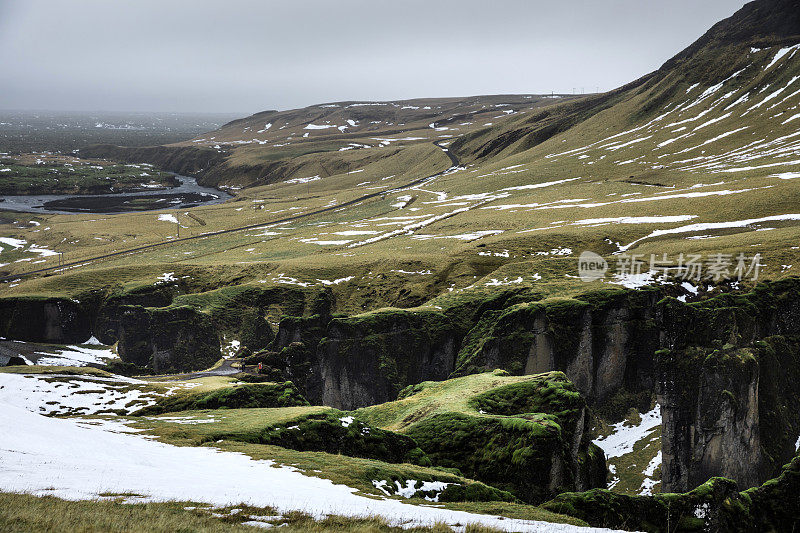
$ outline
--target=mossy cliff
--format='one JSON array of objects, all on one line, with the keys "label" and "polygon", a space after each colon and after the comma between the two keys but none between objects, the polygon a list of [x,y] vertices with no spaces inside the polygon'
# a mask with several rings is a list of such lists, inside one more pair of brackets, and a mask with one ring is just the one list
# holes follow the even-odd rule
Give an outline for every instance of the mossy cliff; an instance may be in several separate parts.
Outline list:
[{"label": "mossy cliff", "polygon": [[719,348],[692,347],[678,351],[663,350],[657,353],[657,365],[659,369],[658,398],[664,418],[662,440],[663,459],[662,472],[662,485],[665,491],[683,491],[698,486],[711,476],[723,474],[745,487],[751,487],[777,474],[780,465],[794,456],[797,439],[800,434],[800,401],[795,392],[800,373],[800,352],[796,339],[774,335],[746,349],[727,344]]},{"label": "mossy cliff", "polygon": [[796,531],[800,525],[800,457],[796,457],[792,462],[784,467],[779,476],[758,487],[741,492],[734,481],[722,478],[714,478],[687,494],[664,494],[653,496],[627,496],[599,489],[583,493],[565,493],[542,506],[548,510],[582,519],[592,526],[619,529],[664,533],[720,531],[731,532],[781,532]]},{"label": "mossy cliff", "polygon": [[91,337],[91,309],[80,301],[62,298],[30,297],[0,298],[0,337],[24,341],[63,344],[83,343]]},{"label": "mossy cliff", "polygon": [[436,466],[456,469],[464,475],[513,494],[524,502],[539,503],[565,490],[583,490],[606,485],[605,459],[602,452],[589,441],[585,400],[563,373],[557,372],[522,378],[512,377],[499,371],[440,382],[428,382],[405,389],[397,401],[358,410],[353,414],[357,419],[400,431],[414,440]]},{"label": "mossy cliff", "polygon": [[319,343],[320,376],[323,382],[322,401],[328,405],[338,405],[350,409],[394,399],[405,386],[427,380],[444,380],[451,374],[458,341],[457,331],[445,314],[435,311],[418,312],[398,310],[342,319],[334,318],[328,325],[325,338]]},{"label": "mossy cliff", "polygon": [[240,385],[232,387],[227,387],[208,392],[175,395],[158,398],[156,404],[144,408],[136,412],[135,416],[140,416],[191,410],[221,409],[262,408],[273,408],[303,406],[309,405],[290,381],[285,383],[271,383]]},{"label": "mossy cliff", "polygon": [[[730,292],[690,304],[665,296],[670,287],[633,291],[621,289],[599,291],[568,299],[541,300],[534,294],[441,309],[385,310],[347,318],[320,316],[283,319],[273,346],[271,364],[277,368],[276,378],[295,380],[310,400],[348,409],[393,400],[401,387],[423,381],[461,375],[500,367],[517,376],[553,370],[563,371],[594,406],[605,410],[619,398],[637,398],[659,393],[664,416],[665,490],[690,490],[716,474],[731,477],[747,488],[776,475],[776,469],[793,455],[792,444],[797,438],[794,421],[789,424],[792,387],[776,373],[800,377],[793,335],[800,330],[800,282],[796,279],[761,284],[749,292]],[[783,340],[764,341],[779,334]]]},{"label": "mossy cliff", "polygon": [[797,333],[800,329],[800,284],[795,279],[760,285],[746,294],[727,294],[689,305],[668,298],[659,303],[657,321],[662,334],[661,343],[664,348],[656,353],[657,392],[663,415],[662,442],[663,453],[662,486],[664,491],[684,491],[694,488],[713,475],[723,475],[737,481],[741,486],[751,487],[777,474],[780,466],[794,456],[796,439],[800,433],[800,401],[794,391],[800,375],[800,360]]},{"label": "mossy cliff", "polygon": [[718,350],[704,349],[698,347],[679,352],[661,351],[657,354],[659,370],[658,400],[661,406],[663,419],[662,448],[662,491],[672,492],[689,490],[722,473],[747,487],[756,485],[766,477],[762,462],[758,410],[758,363],[749,350],[730,347]]},{"label": "mossy cliff", "polygon": [[350,317],[331,317],[321,314],[308,317],[283,317],[271,349],[274,353],[288,350],[281,370],[286,379],[297,379],[310,401],[350,409],[392,400],[403,387],[427,380],[437,380],[500,368],[519,375],[561,370],[592,400],[603,400],[623,387],[635,390],[653,390],[652,354],[658,347],[659,333],[654,325],[655,305],[662,295],[656,291],[631,291],[617,290],[587,295],[580,299],[539,301],[539,295],[528,291],[510,291],[442,309],[427,307],[411,310],[387,309]]},{"label": "mossy cliff", "polygon": [[619,289],[590,293],[574,299],[558,299],[517,304],[502,310],[486,312],[466,337],[458,354],[456,375],[460,375],[491,368],[503,368],[515,374],[529,374],[554,370],[563,371],[578,388],[592,400],[604,400],[622,387],[636,390],[653,387],[651,355],[658,345],[658,332],[654,325],[655,305],[662,293],[654,290],[628,291]]},{"label": "mossy cliff", "polygon": [[220,358],[220,345],[218,335],[210,317],[189,307],[146,308],[139,306],[125,306],[120,309],[121,313],[118,333],[118,353],[123,362],[130,363],[140,367],[148,367],[158,373],[167,373],[208,368]]},{"label": "mossy cliff", "polygon": [[468,405],[475,410],[471,413],[443,413],[412,425],[404,432],[415,438],[436,464],[458,468],[469,476],[512,493],[527,502],[537,503],[566,490],[583,490],[606,485],[605,455],[588,439],[588,424],[585,400],[563,373],[556,372],[538,376],[533,379],[499,386],[469,399]]},{"label": "mossy cliff", "polygon": [[120,354],[125,362],[159,372],[192,370],[206,368],[219,358],[219,336],[225,336],[239,340],[252,351],[263,349],[273,341],[274,333],[268,321],[287,313],[301,315],[318,310],[329,311],[331,304],[329,291],[313,291],[292,287],[228,286],[204,292],[196,292],[198,287],[185,280],[186,276],[177,280],[126,286],[117,285],[86,292],[73,299],[35,296],[0,298],[0,336],[8,339],[59,344],[80,344],[94,335],[104,344],[111,345],[120,342]]},{"label": "mossy cliff", "polygon": [[405,463],[430,466],[431,462],[413,439],[405,435],[373,427],[338,412],[307,415],[293,419],[284,423],[267,427],[247,434],[221,434],[214,437],[282,447],[300,451],[316,451],[379,460],[391,463]]},{"label": "mossy cliff", "polygon": [[393,400],[404,387],[427,380],[444,380],[452,373],[459,337],[459,330],[444,313],[432,310],[416,311],[396,309],[389,309],[352,317],[334,317],[317,314],[307,318],[285,317],[281,321],[272,350],[281,354],[276,360],[280,370],[287,379],[297,380],[309,400],[344,409],[352,409]]}]

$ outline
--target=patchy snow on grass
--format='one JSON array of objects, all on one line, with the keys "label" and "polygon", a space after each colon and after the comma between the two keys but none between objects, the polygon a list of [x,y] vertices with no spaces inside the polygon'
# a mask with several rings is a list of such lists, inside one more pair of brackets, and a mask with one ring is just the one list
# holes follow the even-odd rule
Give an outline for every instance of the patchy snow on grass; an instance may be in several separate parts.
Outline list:
[{"label": "patchy snow on grass", "polygon": [[602,449],[608,458],[614,458],[622,456],[632,452],[635,444],[641,440],[650,436],[657,428],[661,426],[662,420],[660,405],[657,404],[654,409],[647,413],[641,415],[640,423],[636,425],[631,425],[626,421],[613,425],[613,430],[611,434],[605,437],[592,441]]},{"label": "patchy snow on grass", "polygon": [[[303,282],[296,278],[288,276],[283,273],[281,273],[276,276],[272,277],[271,282],[274,283],[286,284],[291,285],[295,285],[303,287],[308,287],[313,284],[310,282]],[[267,283],[267,280],[262,280],[258,283]]]},{"label": "patchy snow on grass", "polygon": [[440,523],[456,526],[476,524],[508,531],[541,532],[576,532],[593,530],[569,525],[501,518],[431,507],[414,506],[392,499],[376,500],[357,495],[356,490],[324,479],[306,476],[291,467],[278,466],[272,461],[257,461],[238,453],[222,452],[209,447],[178,447],[156,442],[135,434],[109,432],[102,426],[91,426],[72,420],[47,418],[10,404],[4,404],[0,410],[0,427],[12,427],[16,430],[0,432],[0,446],[3,450],[3,462],[0,468],[0,490],[53,496],[73,500],[96,500],[101,493],[136,493],[142,501],[191,501],[221,506],[244,504],[273,506],[277,512],[303,511],[318,519],[331,514],[353,517],[381,516],[397,527],[430,526]]},{"label": "patchy snow on grass", "polygon": [[792,53],[792,56],[800,48],[800,44],[789,47],[786,47],[779,50],[770,62],[764,69],[766,71],[773,67],[776,64],[784,58],[787,54]]},{"label": "patchy snow on grass", "polygon": [[570,179],[566,179],[536,184],[526,185],[522,186],[508,187],[500,190],[503,191],[525,190],[543,188],[579,180],[580,178],[572,178]]},{"label": "patchy snow on grass", "polygon": [[298,184],[307,183],[319,180],[322,178],[318,175],[314,176],[305,178],[296,178],[284,181],[283,183],[288,184]]},{"label": "patchy snow on grass", "polygon": [[49,366],[86,366],[90,364],[105,364],[110,360],[117,359],[117,355],[110,349],[92,348],[88,348],[80,346],[66,346],[68,347],[55,349],[53,352],[35,352],[39,356],[36,360],[36,365]]},{"label": "patchy snow on grass", "polygon": [[647,272],[637,273],[613,274],[614,280],[610,282],[610,283],[632,289],[637,289],[654,284],[663,282],[663,272],[653,270]]},{"label": "patchy snow on grass", "polygon": [[320,240],[316,238],[308,238],[306,239],[300,239],[300,242],[317,245],[324,246],[344,245],[348,244],[352,242],[352,240]]},{"label": "patchy snow on grass", "polygon": [[787,221],[800,221],[800,214],[788,214],[781,215],[727,222],[709,223],[700,223],[683,226],[676,228],[660,230],[655,231],[646,236],[636,240],[627,245],[620,247],[620,251],[624,252],[644,240],[665,235],[687,233],[695,233],[703,231],[714,230],[737,228],[746,228],[758,224],[766,222]]},{"label": "patchy snow on grass", "polygon": [[170,214],[161,214],[157,216],[159,221],[171,222],[176,224],[179,222],[177,218],[174,215]]},{"label": "patchy snow on grass", "polygon": [[5,408],[19,408],[49,415],[59,415],[68,414],[91,415],[101,412],[122,411],[129,413],[155,403],[155,399],[161,395],[151,391],[145,391],[139,388],[144,382],[118,377],[106,379],[89,376],[0,374],[0,404]]},{"label": "patchy snow on grass", "polygon": [[644,224],[667,223],[675,223],[682,222],[697,218],[697,215],[678,215],[674,216],[660,216],[638,217],[632,217],[628,216],[608,218],[585,219],[574,222],[570,224],[584,226],[609,224],[613,223],[618,224]]},{"label": "patchy snow on grass", "polygon": [[317,281],[326,286],[339,285],[339,284],[348,282],[354,279],[354,276],[347,276],[349,277],[340,278],[330,281],[332,280],[317,279]]},{"label": "patchy snow on grass", "polygon": [[303,129],[308,130],[322,130],[332,128],[337,128],[337,126],[335,125],[326,124],[322,125],[309,124]]},{"label": "patchy snow on grass", "polygon": [[222,353],[228,358],[234,357],[237,353],[241,346],[241,341],[234,339],[229,341],[226,345],[222,347]]},{"label": "patchy snow on grass", "polygon": [[378,231],[364,230],[345,230],[347,231],[334,232],[333,235],[346,236],[354,236],[371,235],[375,235],[379,233]]},{"label": "patchy snow on grass", "polygon": [[179,279],[175,277],[175,272],[167,272],[169,273],[164,273],[157,278],[161,283],[166,283],[179,281],[177,280]]},{"label": "patchy snow on grass", "polygon": [[523,283],[524,280],[521,276],[516,278],[512,278],[506,277],[501,280],[493,278],[486,282],[484,285],[488,287],[496,287],[514,285]]},{"label": "patchy snow on grass", "polygon": [[771,175],[770,177],[778,178],[784,180],[790,180],[800,178],[800,172],[788,172],[786,173],[782,173]]},{"label": "patchy snow on grass", "polygon": [[[45,257],[57,255],[59,253],[33,244],[27,245],[30,244],[26,240],[8,237],[0,237],[0,254],[7,247],[17,251],[22,251],[37,254],[41,257]],[[27,246],[27,249],[21,250]]]},{"label": "patchy snow on grass", "polygon": [[401,209],[405,208],[408,204],[413,198],[412,196],[408,195],[403,195],[398,197],[397,198],[397,202],[393,204],[391,204],[391,207],[393,207]]},{"label": "patchy snow on grass", "polygon": [[[418,482],[417,480],[409,479],[403,485],[400,481],[394,480],[395,487],[390,486],[388,480],[383,480],[372,480],[373,486],[388,496],[396,495],[407,499],[414,497],[417,492],[433,493],[433,496],[425,494],[424,498],[429,501],[438,502],[440,493],[448,486],[452,484],[438,481],[430,482]],[[418,489],[417,484],[420,485]]]},{"label": "patchy snow on grass", "polygon": [[642,482],[639,492],[639,495],[652,495],[654,487],[661,482],[659,479],[654,479],[662,464],[662,452],[660,449],[656,455],[648,464],[644,471],[642,472],[645,477]]}]

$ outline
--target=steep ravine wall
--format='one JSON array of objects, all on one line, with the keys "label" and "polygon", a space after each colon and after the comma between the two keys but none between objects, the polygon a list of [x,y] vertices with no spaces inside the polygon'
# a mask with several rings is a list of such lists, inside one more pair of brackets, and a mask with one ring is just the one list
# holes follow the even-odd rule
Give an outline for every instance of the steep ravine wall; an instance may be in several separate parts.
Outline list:
[{"label": "steep ravine wall", "polygon": [[84,342],[90,338],[92,325],[92,309],[79,301],[63,298],[32,297],[0,298],[0,337],[15,340],[60,344],[68,344]]},{"label": "steep ravine wall", "polygon": [[344,409],[353,409],[394,400],[404,387],[424,381],[437,381],[447,379],[453,371],[461,331],[444,313],[437,311],[411,311],[395,309],[353,317],[331,317],[317,314],[307,318],[286,317],[281,321],[272,350],[281,355],[276,358],[282,366],[279,370],[289,379],[296,381],[310,401]]},{"label": "steep ravine wall", "polygon": [[215,170],[223,166],[228,154],[208,148],[171,146],[127,147],[108,145],[93,145],[80,149],[81,157],[102,158],[129,163],[149,163],[160,169],[177,174],[196,177],[199,184],[214,186],[218,181],[206,179],[207,175],[213,174]]},{"label": "steep ravine wall", "polygon": [[330,294],[326,291],[310,291],[299,288],[238,286],[224,287],[205,292],[193,293],[179,282],[139,286],[123,290],[120,286],[88,291],[75,298],[35,296],[0,298],[0,337],[13,340],[57,344],[81,344],[93,336],[108,345],[118,344],[118,352],[125,366],[114,367],[116,371],[135,371],[139,369],[159,372],[203,370],[221,358],[221,338],[246,341],[255,350],[265,348],[274,336],[264,316],[279,313],[330,312]]},{"label": "steep ravine wall", "polygon": [[[774,419],[768,432],[764,427],[764,413],[775,410],[763,397],[766,386],[773,406],[793,403],[792,387],[763,382],[763,376],[785,365],[794,371],[800,368],[795,360],[790,361],[786,348],[800,325],[800,281],[795,279],[762,284],[749,294],[725,294],[690,305],[665,296],[661,289],[600,291],[569,300],[530,301],[485,311],[467,330],[446,312],[388,310],[347,318],[284,319],[272,348],[290,379],[296,380],[311,400],[347,409],[393,400],[398,389],[422,380],[439,380],[451,377],[500,367],[514,374],[529,374],[554,370],[563,371],[595,406],[601,406],[622,393],[657,393],[664,419],[664,490],[688,491],[714,475],[726,475],[748,488],[769,478],[792,456],[800,428],[776,432]],[[764,359],[759,343],[772,335],[785,335],[790,340],[771,348],[771,360]]]},{"label": "steep ravine wall", "polygon": [[[294,381],[310,401],[350,409],[393,400],[404,386],[497,368],[519,375],[554,370],[563,371],[595,408],[618,400],[619,395],[657,392],[663,415],[664,490],[683,491],[695,487],[710,475],[725,475],[749,487],[774,475],[794,454],[800,427],[793,391],[800,374],[796,336],[800,328],[800,279],[761,284],[748,294],[725,294],[689,305],[664,296],[666,289],[600,291],[569,299],[506,298],[489,305],[469,305],[470,313],[430,307],[411,310],[389,309],[348,317],[330,315],[332,303],[323,296],[281,295],[307,299],[298,309],[316,315],[282,318],[274,341],[267,350],[275,377]],[[118,342],[122,360],[162,371],[203,369],[220,355],[220,329],[236,322],[231,305],[263,310],[274,295],[242,293],[235,297],[213,291],[186,300],[158,292],[81,303],[69,299],[26,298],[0,299],[0,332],[5,338],[56,343],[84,342],[93,333],[106,342]]]}]

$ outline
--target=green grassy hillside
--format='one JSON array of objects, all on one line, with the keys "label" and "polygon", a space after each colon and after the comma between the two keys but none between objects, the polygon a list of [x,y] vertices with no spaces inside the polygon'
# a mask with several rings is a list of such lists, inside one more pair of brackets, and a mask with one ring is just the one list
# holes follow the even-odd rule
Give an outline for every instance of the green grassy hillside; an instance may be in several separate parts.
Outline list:
[{"label": "green grassy hillside", "polygon": [[[642,256],[646,274],[652,253],[676,267],[681,254],[699,254],[705,262],[719,254],[761,255],[760,276],[775,278],[795,273],[798,211],[794,199],[799,191],[796,125],[800,123],[800,51],[774,21],[748,12],[738,16],[756,17],[751,35],[729,34],[736,21],[721,26],[653,74],[611,93],[553,104],[553,99],[514,97],[443,100],[433,105],[398,102],[383,105],[329,104],[292,112],[269,112],[232,123],[192,145],[222,144],[229,170],[243,180],[236,201],[174,214],[188,236],[261,224],[259,228],[211,236],[90,264],[57,276],[58,281],[42,279],[3,285],[2,293],[79,292],[81,288],[123,275],[154,282],[162,273],[191,269],[207,285],[250,283],[332,288],[345,312],[389,305],[418,305],[444,292],[527,285],[556,294],[576,285],[576,255],[589,249],[609,258],[614,271],[621,251]],[[113,216],[39,216],[42,227],[4,226],[2,234],[62,251],[77,261],[118,250],[171,240],[175,228],[150,213]],[[32,268],[28,257],[45,267],[56,261],[13,249],[3,269],[10,274]],[[372,141],[373,129],[398,128],[395,138],[421,138],[395,142]],[[267,181],[246,169],[271,161],[281,166]],[[282,137],[293,137],[293,145],[275,148]],[[242,143],[252,133],[259,142]],[[225,277],[213,272],[225,264]],[[398,296],[396,286],[412,293]]]}]

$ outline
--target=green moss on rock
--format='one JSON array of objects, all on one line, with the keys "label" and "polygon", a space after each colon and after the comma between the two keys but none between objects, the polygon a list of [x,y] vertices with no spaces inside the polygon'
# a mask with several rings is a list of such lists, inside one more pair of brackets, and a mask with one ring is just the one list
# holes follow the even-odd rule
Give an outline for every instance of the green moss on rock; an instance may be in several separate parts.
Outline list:
[{"label": "green moss on rock", "polygon": [[134,414],[139,415],[149,415],[190,410],[252,408],[269,408],[303,406],[309,405],[308,401],[302,397],[292,382],[283,383],[251,384],[223,388],[209,392],[170,396],[159,398],[156,404],[142,409]]},{"label": "green moss on rock", "polygon": [[321,413],[299,417],[288,422],[244,434],[221,434],[214,437],[277,446],[302,451],[314,451],[380,460],[391,463],[407,463],[430,467],[431,461],[411,437],[369,426],[351,417],[347,417],[342,414]]}]

